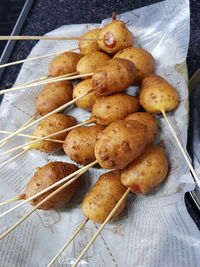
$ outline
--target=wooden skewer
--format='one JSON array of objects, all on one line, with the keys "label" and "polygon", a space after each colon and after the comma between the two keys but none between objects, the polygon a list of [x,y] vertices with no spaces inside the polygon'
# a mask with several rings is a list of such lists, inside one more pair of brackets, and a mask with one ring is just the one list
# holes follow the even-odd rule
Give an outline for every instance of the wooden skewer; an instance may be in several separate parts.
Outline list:
[{"label": "wooden skewer", "polygon": [[193,167],[188,156],[185,151],[180,141],[179,140],[179,139],[172,126],[167,116],[165,111],[163,110],[162,109],[162,114],[166,121],[175,139],[180,150],[181,150],[182,154],[186,161],[195,179],[195,180],[199,187],[200,187],[200,180],[197,175],[196,172]]},{"label": "wooden skewer", "polygon": [[26,149],[22,151],[16,155],[10,158],[4,162],[0,164],[0,168],[6,165],[6,164],[19,157],[26,153],[28,150],[26,150]]},{"label": "wooden skewer", "polygon": [[2,68],[14,65],[23,63],[29,61],[31,61],[39,59],[48,57],[52,56],[66,52],[75,51],[73,50],[77,50],[80,48],[72,48],[74,49],[64,50],[57,52],[52,53],[40,56],[39,56],[28,58],[25,59],[12,62],[0,65],[0,68]]},{"label": "wooden skewer", "polygon": [[65,249],[71,242],[81,230],[85,225],[88,221],[90,219],[86,218],[77,229],[69,239],[59,251],[55,256],[47,265],[47,267],[53,266],[52,265],[61,254]]},{"label": "wooden skewer", "polygon": [[[38,118],[36,117],[40,114],[37,113],[35,114],[26,122],[18,129],[21,129],[30,123],[36,118]],[[11,139],[7,140],[0,144],[0,148],[4,146],[4,145]]]},{"label": "wooden skewer", "polygon": [[4,233],[0,235],[0,240],[2,239],[12,231],[20,224],[30,216],[38,207],[51,198],[66,187],[77,179],[85,172],[89,169],[87,167],[85,171],[83,171],[79,172],[76,176],[69,181],[67,182],[56,190],[50,194],[36,205],[36,206],[27,213],[26,213],[24,217],[22,218],[11,227],[5,232]]},{"label": "wooden skewer", "polygon": [[[12,89],[21,89],[22,86],[28,85],[30,86],[35,83],[41,81],[43,81],[51,77],[51,75],[49,74],[47,75],[45,75],[38,78],[30,81],[26,83],[12,87]],[[69,77],[70,76],[79,74],[77,73],[79,72],[74,72],[72,73],[71,73],[63,75],[57,77],[53,77],[49,80],[47,81],[52,81],[52,83],[54,79],[55,80],[59,78]]]},{"label": "wooden skewer", "polygon": [[29,85],[36,82],[42,81],[49,78],[51,76],[49,75],[45,75],[43,76],[42,76],[38,78],[27,82],[21,85],[17,85],[17,86],[11,88],[17,88],[25,85]]},{"label": "wooden skewer", "polygon": [[35,113],[28,121],[23,124],[20,128],[24,128],[26,126],[39,116],[39,113]]},{"label": "wooden skewer", "polygon": [[78,100],[87,95],[91,92],[93,91],[93,89],[84,94],[70,101],[56,109],[47,114],[46,115],[31,123],[21,129],[19,129],[14,133],[9,136],[8,136],[0,141],[0,144],[16,135],[16,134],[20,133],[26,129],[27,129],[32,126],[43,120],[52,115],[61,111],[65,109],[76,102]]},{"label": "wooden skewer", "polygon": [[103,223],[99,228],[95,235],[93,237],[84,249],[76,260],[76,262],[71,266],[73,267],[77,266],[77,265],[87,251],[95,240],[104,227],[110,220],[126,197],[131,190],[131,188],[128,188],[124,194],[120,199],[114,208],[111,212],[107,217]]},{"label": "wooden skewer", "polygon": [[[92,123],[96,121],[95,119],[90,119],[92,120],[87,120],[84,122],[77,125],[72,126],[63,130],[56,132],[44,137],[39,137],[37,140],[29,142],[23,144],[13,148],[7,151],[0,153],[0,157],[1,156],[5,155],[11,152],[13,152],[21,148],[24,148],[24,146],[27,151],[29,149],[27,148],[31,145],[47,139],[52,137],[58,134],[60,134],[71,130],[77,128],[86,124]],[[24,129],[23,127],[22,131]]]},{"label": "wooden skewer", "polygon": [[[82,74],[80,75],[70,76],[71,74],[72,73],[68,74],[67,73],[64,77],[66,78],[60,78],[59,76],[51,79],[39,82],[25,84],[20,86],[14,87],[7,89],[2,90],[0,91],[0,95],[11,92],[27,88],[39,86],[52,83],[59,81],[71,80],[80,78],[85,77],[91,76],[93,73]],[[48,77],[46,76],[48,79],[49,75],[48,74]],[[43,77],[45,76],[42,76],[43,80],[44,79]],[[40,77],[39,79],[41,79]]]},{"label": "wooden skewer", "polygon": [[[53,77],[49,75],[46,76],[50,77],[52,78],[48,80],[50,83],[50,81],[53,82],[54,81],[55,82],[59,79],[67,77],[71,77],[72,76],[80,74],[77,72],[72,72],[74,73],[70,73],[55,77]],[[32,84],[29,85],[32,86]],[[46,82],[47,82],[47,81],[43,81]]]},{"label": "wooden skewer", "polygon": [[75,180],[71,179],[74,176],[80,173],[82,173],[86,171],[90,168],[98,163],[98,161],[96,160],[91,163],[85,166],[80,169],[69,175],[57,182],[48,187],[34,195],[15,206],[1,214],[0,213],[0,218],[1,218],[12,211],[20,207],[26,203],[43,194],[44,193],[45,193],[59,185],[69,180],[70,180],[67,185],[68,185]]},{"label": "wooden skewer", "polygon": [[[42,137],[32,135],[24,134],[17,134],[17,136],[27,137],[30,138],[35,139],[39,139]],[[47,138],[47,139],[44,140],[49,141],[60,143],[64,143],[64,141],[60,140]],[[4,131],[0,130],[0,134],[11,134],[14,132]]]},{"label": "wooden skewer", "polygon": [[78,40],[91,41],[95,41],[102,40],[104,39],[93,38],[89,38],[73,37],[67,37],[51,36],[0,36],[0,40]]},{"label": "wooden skewer", "polygon": [[21,86],[28,85],[30,86],[36,82],[42,81],[46,80],[45,81],[47,80],[45,79],[52,78],[47,81],[51,81],[53,82],[55,80],[62,78],[71,76],[76,75],[79,73],[77,72],[72,72],[74,73],[70,73],[55,77],[52,77],[50,74],[42,76],[38,78],[33,80],[21,85],[15,86],[17,87],[12,87],[12,89],[16,88],[15,89],[20,87],[21,90]]},{"label": "wooden skewer", "polygon": [[0,206],[13,202],[24,199],[24,194],[22,194],[16,197],[12,198],[11,198],[5,201],[1,202],[0,201]]}]

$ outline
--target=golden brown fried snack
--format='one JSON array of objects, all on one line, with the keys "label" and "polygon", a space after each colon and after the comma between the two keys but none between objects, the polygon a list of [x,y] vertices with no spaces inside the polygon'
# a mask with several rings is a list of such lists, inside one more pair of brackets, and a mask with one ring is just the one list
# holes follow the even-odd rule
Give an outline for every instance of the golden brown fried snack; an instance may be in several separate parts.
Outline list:
[{"label": "golden brown fried snack", "polygon": [[142,153],[146,144],[147,134],[147,127],[143,124],[137,121],[123,120],[119,120],[112,123],[105,129],[102,132],[98,137],[98,139],[95,145],[95,156],[98,162],[102,168],[107,169],[122,169],[126,166],[136,158]]},{"label": "golden brown fried snack", "polygon": [[[116,205],[124,193],[125,193],[126,189],[122,184],[120,180],[120,170],[114,170],[101,175],[95,184],[91,189],[84,199],[82,205],[82,210],[85,216],[91,220],[98,223],[103,223],[104,221]],[[123,209],[125,205],[125,201],[123,201],[121,205],[115,214],[112,220],[116,219]]]},{"label": "golden brown fried snack", "polygon": [[50,63],[48,67],[49,71],[49,74],[53,77],[54,77],[71,73],[76,72],[76,70],[77,64],[80,59],[82,56],[81,54],[73,52],[64,52],[59,55],[53,60]]},{"label": "golden brown fried snack", "polygon": [[147,144],[151,144],[154,140],[156,136],[158,128],[156,119],[152,114],[145,112],[135,112],[135,113],[128,115],[125,119],[131,120],[135,120],[140,122],[147,126]]},{"label": "golden brown fried snack", "polygon": [[[83,40],[79,40],[78,43],[78,45],[82,55],[84,55],[100,50],[98,44],[97,40],[96,40],[92,41]],[[93,29],[81,36],[81,38],[91,39],[95,38],[97,39],[100,31],[100,29]]]},{"label": "golden brown fried snack", "polygon": [[[63,162],[52,162],[47,164],[42,167],[37,169],[34,175],[29,182],[26,187],[25,195],[24,199],[27,199],[36,194],[67,176],[74,172],[78,170],[76,165]],[[80,185],[80,180],[78,179],[72,183],[54,196],[42,204],[39,209],[47,210],[54,209],[58,208],[62,206],[66,203],[69,202],[72,197]],[[35,206],[46,197],[62,185],[62,184],[34,199],[29,203],[34,206]]]},{"label": "golden brown fried snack", "polygon": [[[82,98],[76,101],[75,104],[80,108],[86,110],[91,111],[93,106],[95,102],[100,96],[95,93],[95,91],[93,91],[89,93],[89,94]],[[88,79],[80,82],[74,87],[73,94],[73,99],[78,97],[82,95],[87,93],[88,92],[93,89],[92,80],[93,79]]]},{"label": "golden brown fried snack", "polygon": [[137,70],[137,73],[134,80],[133,84],[137,85],[140,84],[143,79],[144,78],[149,75],[153,73],[154,73],[155,65],[155,61],[153,57],[149,52],[142,48],[138,47],[128,47],[130,48],[126,48],[118,52],[114,57],[115,58],[122,58],[127,59],[133,62],[134,63]]},{"label": "golden brown fried snack", "polygon": [[124,119],[127,115],[137,111],[139,108],[139,101],[137,97],[124,94],[116,94],[108,96],[97,99],[94,105],[92,110],[91,119],[96,119],[96,123],[102,125],[108,125],[116,120]]},{"label": "golden brown fried snack", "polygon": [[36,100],[36,108],[37,112],[41,115],[45,115],[50,112],[58,108],[71,100],[72,100],[72,96],[73,88],[72,84],[68,81],[62,81],[58,82],[52,83],[44,87],[44,88],[40,93]]},{"label": "golden brown fried snack", "polygon": [[65,143],[63,144],[63,148],[65,152],[70,159],[80,164],[85,165],[89,164],[95,160],[94,149],[94,148],[98,134],[104,129],[104,127],[99,125],[94,125],[96,126],[90,126],[77,128],[70,131],[65,140]]},{"label": "golden brown fried snack", "polygon": [[114,54],[120,50],[131,46],[134,44],[134,39],[133,35],[126,27],[124,22],[119,20],[113,20],[112,22],[103,27],[99,33],[98,38],[104,40],[99,40],[98,43],[100,49],[110,54]]},{"label": "golden brown fried snack", "polygon": [[155,187],[159,184],[166,178],[168,171],[168,162],[167,157],[163,148],[157,145],[150,145],[145,148],[143,153],[123,170],[121,172],[121,181],[125,187],[131,187],[131,192],[138,194],[144,194]]},{"label": "golden brown fried snack", "polygon": [[[79,74],[83,74],[92,73],[99,67],[103,65],[108,61],[110,60],[110,56],[102,52],[98,51],[96,51],[88,54],[82,57],[79,61],[76,69]],[[89,76],[87,77],[83,77],[83,79],[88,79],[89,77]]]},{"label": "golden brown fried snack", "polygon": [[[33,133],[34,136],[44,137],[46,136],[65,129],[72,126],[76,124],[76,120],[74,117],[62,114],[57,113],[50,116],[42,121],[35,129]],[[30,149],[34,149],[39,150],[43,152],[55,152],[61,150],[63,145],[62,143],[58,143],[51,141],[42,140],[42,141],[32,144],[27,147]],[[64,141],[65,138],[68,133],[68,132],[58,134],[51,138]],[[36,139],[29,139],[29,141],[33,141]]]},{"label": "golden brown fried snack", "polygon": [[128,88],[133,82],[135,78],[136,72],[136,70],[135,65],[129,60],[116,58],[108,61],[104,66],[100,67],[94,71],[94,73],[92,77],[92,82],[96,93],[102,96],[111,95],[109,94],[120,92]]},{"label": "golden brown fried snack", "polygon": [[171,111],[175,109],[178,105],[179,101],[179,97],[177,92],[173,86],[168,83],[165,79],[157,75],[152,74],[144,79],[142,83],[140,91],[139,96],[140,103],[145,110],[151,113],[160,113],[162,110],[168,112],[166,111]]}]

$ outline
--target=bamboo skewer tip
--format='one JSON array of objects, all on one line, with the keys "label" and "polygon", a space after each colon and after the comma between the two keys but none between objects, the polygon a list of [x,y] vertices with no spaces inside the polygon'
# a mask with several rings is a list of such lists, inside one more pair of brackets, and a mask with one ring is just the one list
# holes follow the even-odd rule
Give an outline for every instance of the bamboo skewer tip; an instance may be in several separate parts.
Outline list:
[{"label": "bamboo skewer tip", "polygon": [[0,202],[0,206],[13,202],[24,199],[24,196],[26,195],[22,194],[20,195],[19,195],[16,197],[14,197],[2,202]]},{"label": "bamboo skewer tip", "polygon": [[178,137],[171,123],[170,122],[166,113],[165,110],[161,110],[161,112],[169,127],[181,152],[188,165],[189,168],[193,175],[195,180],[199,187],[200,187],[200,180],[193,166],[192,165],[190,160]]},{"label": "bamboo skewer tip", "polygon": [[59,251],[47,265],[47,267],[53,266],[52,265],[56,260],[62,253],[73,240],[76,236],[82,229],[88,221],[90,219],[86,218],[79,226],[69,239],[67,241]]}]

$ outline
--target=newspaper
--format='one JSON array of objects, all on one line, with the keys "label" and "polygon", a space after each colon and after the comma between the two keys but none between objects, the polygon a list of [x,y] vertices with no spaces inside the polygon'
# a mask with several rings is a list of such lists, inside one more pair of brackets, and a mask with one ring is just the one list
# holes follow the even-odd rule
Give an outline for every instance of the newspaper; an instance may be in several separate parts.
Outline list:
[{"label": "newspaper", "polygon": [[[161,115],[157,115],[160,130],[157,138],[156,143],[162,142],[166,149],[169,158],[170,168],[168,178],[158,187],[144,196],[129,195],[126,207],[118,221],[107,224],[102,232],[84,256],[79,266],[102,266],[151,267],[170,266],[193,267],[200,266],[200,235],[196,226],[186,210],[184,199],[184,192],[194,189],[195,185],[185,162],[167,125]],[[169,0],[125,13],[118,17],[124,20],[136,38],[136,44],[143,47],[152,53],[157,62],[156,73],[164,77],[177,88],[180,95],[180,104],[176,111],[168,114],[169,118],[185,147],[187,137],[188,107],[187,68],[185,63],[189,41],[189,1],[183,0]],[[48,211],[38,210],[16,229],[1,241],[0,252],[0,266],[9,267],[29,266],[34,267],[45,266],[59,250],[84,219],[81,209],[81,201],[92,185],[105,170],[92,168],[81,178],[83,184],[81,190],[77,192],[71,202],[61,209]],[[25,186],[34,173],[36,168],[45,164],[50,161],[58,160],[68,162],[72,162],[63,152],[52,154],[44,153],[37,151],[30,151],[1,168],[0,202],[24,192]],[[0,129],[15,131],[35,113],[35,98],[43,87],[35,87],[17,91],[5,95],[1,104]],[[99,225],[89,221],[83,229],[57,260],[53,266],[70,266],[77,257],[96,231]],[[15,85],[22,84],[48,73],[48,64],[52,59],[51,57],[24,63]],[[28,56],[32,57],[71,48],[77,47],[77,41],[39,41]],[[80,24],[63,26],[49,33],[52,36],[79,36],[89,30],[101,26],[100,24]],[[4,217],[0,221],[1,234],[16,221],[27,211],[32,207],[28,204]],[[72,107],[64,112],[76,117],[80,123],[89,117],[89,112],[81,110],[76,107]],[[1,151],[25,142],[25,138],[15,136]],[[10,204],[0,207],[1,213],[16,204]],[[134,95],[138,92],[138,87],[133,87],[127,92]],[[14,154],[10,154],[0,158],[1,163]],[[25,131],[31,135],[34,128]],[[102,25],[109,21],[105,20]]]}]

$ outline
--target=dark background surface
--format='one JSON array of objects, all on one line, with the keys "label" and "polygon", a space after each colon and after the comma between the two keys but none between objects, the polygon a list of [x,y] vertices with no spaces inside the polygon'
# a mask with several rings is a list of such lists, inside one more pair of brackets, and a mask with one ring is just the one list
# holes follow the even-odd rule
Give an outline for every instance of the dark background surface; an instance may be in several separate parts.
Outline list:
[{"label": "dark background surface", "polygon": [[[134,0],[129,0],[125,1],[121,0],[77,0],[73,1],[69,0],[35,0],[23,27],[21,31],[21,35],[42,35],[62,25],[67,24],[90,23],[99,23],[104,19],[111,16],[112,12],[121,13],[155,3],[160,1],[152,0],[142,0],[138,1]],[[189,75],[190,78],[200,66],[200,20],[199,22],[200,14],[200,0],[190,0],[190,7],[191,14],[190,21],[190,42],[187,60]],[[10,62],[26,58],[37,41],[17,41],[14,49],[9,61]],[[3,89],[11,87],[16,79],[22,65],[16,65],[5,69],[4,73],[0,81],[0,88]],[[200,230],[200,214],[198,209],[194,205],[189,196],[186,197],[186,202],[189,212],[197,224]]]}]

